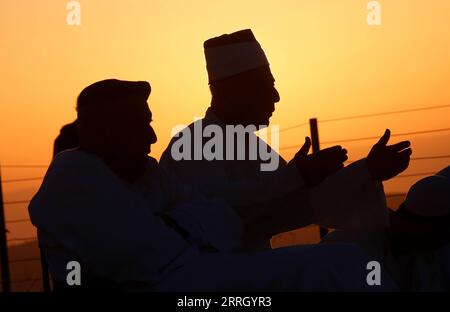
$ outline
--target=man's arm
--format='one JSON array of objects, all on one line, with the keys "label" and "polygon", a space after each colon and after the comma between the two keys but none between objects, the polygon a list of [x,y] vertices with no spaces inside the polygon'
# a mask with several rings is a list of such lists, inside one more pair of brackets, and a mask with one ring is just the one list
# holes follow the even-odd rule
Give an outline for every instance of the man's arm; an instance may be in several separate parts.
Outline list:
[{"label": "man's arm", "polygon": [[379,229],[388,226],[388,214],[382,182],[391,178],[405,170],[408,166],[411,153],[410,142],[405,141],[392,145],[387,145],[390,137],[390,131],[386,130],[384,134],[373,147],[366,158],[354,163],[326,179],[323,183],[312,189],[310,193],[310,202],[315,212],[318,224],[328,227],[347,229]]},{"label": "man's arm", "polygon": [[90,271],[101,277],[106,277],[118,282],[140,281],[151,284],[158,278],[158,270],[188,247],[187,243],[161,220],[146,203],[138,200],[129,189],[125,188],[119,179],[96,162],[73,160],[68,154],[56,159],[50,168],[39,191],[33,199],[29,207],[31,220],[37,228],[43,230],[72,254],[77,255]]}]

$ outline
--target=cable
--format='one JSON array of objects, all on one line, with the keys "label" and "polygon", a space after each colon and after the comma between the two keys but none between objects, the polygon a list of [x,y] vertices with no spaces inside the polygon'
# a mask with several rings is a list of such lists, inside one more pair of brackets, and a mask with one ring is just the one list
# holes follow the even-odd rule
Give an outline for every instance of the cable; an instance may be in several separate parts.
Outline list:
[{"label": "cable", "polygon": [[[436,129],[420,131],[410,132],[403,133],[391,134],[391,137],[395,137],[409,135],[417,135],[433,133],[439,132],[450,131],[450,128],[445,128],[441,129]],[[322,144],[333,144],[341,142],[350,142],[368,140],[375,139],[379,139],[379,136],[376,136],[372,137],[368,137],[349,139],[330,141],[326,141],[320,143]]]},{"label": "cable", "polygon": [[42,280],[42,278],[27,278],[29,279],[16,280],[11,281],[11,284],[20,283],[29,282]]},{"label": "cable", "polygon": [[3,183],[8,183],[21,182],[28,181],[41,180],[44,178],[42,177],[34,177],[32,178],[13,179],[0,181]]},{"label": "cable", "polygon": [[[411,161],[422,160],[442,159],[450,158],[450,155],[436,155],[438,156],[433,156],[415,157],[411,157],[410,159]],[[354,160],[348,160],[344,162],[349,164],[355,162]]]},{"label": "cable", "polygon": [[21,204],[24,203],[28,203],[31,201],[29,200],[20,200],[18,201],[10,201],[4,202],[4,205]]},{"label": "cable", "polygon": [[25,237],[23,238],[18,238],[8,239],[7,242],[18,241],[30,241],[38,239],[35,237]]},{"label": "cable", "polygon": [[10,260],[9,263],[15,263],[26,262],[39,261],[42,259],[38,258],[27,258],[25,259],[20,259]]},{"label": "cable", "polygon": [[394,178],[405,178],[410,177],[427,176],[434,175],[437,173],[435,172],[426,172],[422,173],[408,174],[403,175],[399,175]]},{"label": "cable", "polygon": [[408,194],[406,193],[394,193],[392,194],[388,194],[384,196],[388,198],[391,197],[405,196]]},{"label": "cable", "polygon": [[48,168],[48,165],[3,165],[0,167],[5,168]]},{"label": "cable", "polygon": [[440,155],[438,156],[433,156],[419,157],[415,157],[409,158],[412,160],[422,160],[437,159],[441,159],[450,158],[450,155]]},{"label": "cable", "polygon": [[15,219],[17,220],[13,220],[5,221],[6,224],[17,223],[28,222],[31,220],[29,219]]},{"label": "cable", "polygon": [[440,105],[438,106],[433,106],[418,108],[401,110],[395,111],[385,112],[366,114],[357,115],[330,119],[320,120],[321,123],[340,121],[345,120],[356,119],[372,117],[377,116],[381,116],[395,114],[413,112],[430,110],[444,108],[450,107],[450,105]]},{"label": "cable", "polygon": [[[293,125],[294,126],[287,127],[279,130],[278,133],[279,133],[293,129],[303,127],[308,125],[309,123],[310,122],[305,122],[305,123]],[[274,132],[276,132],[275,130]]]},{"label": "cable", "polygon": [[[381,116],[386,115],[404,113],[421,111],[430,110],[450,107],[450,105],[439,105],[437,106],[433,106],[411,109],[400,110],[396,111],[384,112],[368,114],[365,114],[350,116],[329,119],[319,120],[321,124],[322,123],[332,122],[346,120],[365,118],[377,116]],[[279,132],[286,131],[297,128],[302,127],[308,124],[309,123],[300,123],[302,124],[298,124],[281,129]]]},{"label": "cable", "polygon": [[[444,128],[440,129],[434,129],[421,131],[407,132],[403,133],[391,134],[391,137],[395,137],[409,135],[417,135],[433,133],[439,132],[450,131],[450,128]],[[349,139],[345,139],[339,140],[329,141],[319,142],[322,144],[333,144],[347,142],[363,141],[366,140],[379,139],[379,136],[374,136],[370,137],[357,138]],[[294,145],[296,146],[292,146],[280,147],[279,150],[288,149],[299,148],[299,145]]]},{"label": "cable", "polygon": [[30,285],[27,290],[27,292],[30,292],[36,282],[37,281],[42,279],[40,278],[36,278],[32,280]]}]

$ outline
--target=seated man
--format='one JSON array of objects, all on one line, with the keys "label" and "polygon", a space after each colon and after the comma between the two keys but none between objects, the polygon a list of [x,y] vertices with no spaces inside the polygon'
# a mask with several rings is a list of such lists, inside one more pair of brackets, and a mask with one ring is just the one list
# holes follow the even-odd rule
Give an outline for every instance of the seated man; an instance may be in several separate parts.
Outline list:
[{"label": "seated man", "polygon": [[[389,136],[388,130],[372,149],[368,156],[344,168],[343,163],[347,159],[346,150],[338,145],[308,156],[311,143],[309,138],[291,161],[287,163],[279,154],[255,134],[256,127],[266,128],[280,98],[266,55],[250,29],[208,39],[204,44],[207,70],[211,93],[211,103],[203,119],[198,120],[176,134],[161,157],[160,164],[179,178],[183,182],[191,186],[208,198],[223,198],[229,204],[236,208],[245,223],[244,247],[248,250],[259,250],[270,249],[270,239],[273,235],[313,224],[334,228],[355,230],[381,229],[387,225],[387,213],[382,182],[395,176],[408,167],[411,150],[407,141],[388,146]],[[198,137],[196,133],[203,133],[205,138]],[[211,150],[211,155],[200,155]],[[236,129],[235,133],[230,133],[228,129]],[[271,139],[278,134],[275,129]],[[239,132],[239,126],[246,129]]]},{"label": "seated man", "polygon": [[71,123],[67,124],[62,127],[58,136],[54,141],[53,150],[53,156],[56,156],[60,152],[77,147],[78,145],[78,140],[77,119]]},{"label": "seated man", "polygon": [[450,166],[434,175],[426,177],[415,183],[408,192],[405,200],[396,211],[391,213],[391,223],[386,234],[388,243],[385,256],[387,266],[400,287],[405,290],[422,291],[450,291]]},{"label": "seated man", "polygon": [[29,210],[31,220],[40,232],[51,274],[57,283],[66,283],[67,263],[78,260],[82,270],[99,279],[109,281],[127,290],[182,291],[268,291],[336,290],[345,291],[370,290],[397,290],[395,286],[383,270],[381,286],[369,286],[366,281],[368,259],[359,248],[347,245],[296,247],[251,254],[242,254],[234,252],[240,243],[241,221],[233,209],[220,201],[206,201],[183,188],[148,155],[151,144],[156,143],[156,136],[150,124],[152,116],[147,104],[150,88],[149,83],[106,80],[91,84],[80,93],[77,103],[79,139],[79,148],[59,153],[54,159],[39,190],[30,203]]},{"label": "seated man", "polygon": [[450,291],[450,166],[434,175],[426,177],[415,183],[409,190],[405,200],[396,211],[390,211],[390,226],[383,231],[367,232],[335,231],[324,238],[323,243],[357,243],[371,256],[383,263],[385,268],[401,289],[407,291]]}]

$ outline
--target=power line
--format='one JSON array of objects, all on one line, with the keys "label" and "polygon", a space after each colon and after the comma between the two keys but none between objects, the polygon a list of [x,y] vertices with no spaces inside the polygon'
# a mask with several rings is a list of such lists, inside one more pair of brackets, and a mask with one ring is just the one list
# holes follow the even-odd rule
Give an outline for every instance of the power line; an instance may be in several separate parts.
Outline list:
[{"label": "power line", "polygon": [[28,181],[41,180],[44,178],[42,177],[31,177],[33,178],[29,178],[13,179],[0,181],[3,183],[8,183],[21,182]]},{"label": "power line", "polygon": [[18,219],[6,221],[5,223],[10,224],[15,223],[19,223],[28,222],[31,220],[27,218],[28,219]]},{"label": "power line", "polygon": [[24,237],[22,238],[15,238],[6,240],[9,242],[18,241],[30,241],[38,239],[35,237]]},{"label": "power line", "polygon": [[[409,135],[419,135],[433,133],[448,131],[450,131],[450,128],[444,128],[440,129],[434,129],[421,131],[407,132],[403,133],[391,134],[391,137],[395,137]],[[322,144],[333,144],[347,142],[351,142],[368,140],[379,139],[379,136],[374,136],[370,137],[357,138],[349,139],[345,139],[330,141],[326,141],[320,143]],[[284,149],[288,149],[299,148],[299,147],[300,146],[297,145],[293,146],[279,147],[280,150]]]},{"label": "power line", "polygon": [[399,175],[394,178],[404,178],[411,177],[426,176],[435,175],[435,172],[425,172],[423,173],[419,173],[409,174]]},{"label": "power line", "polygon": [[395,193],[391,194],[387,194],[384,196],[388,198],[392,197],[405,196],[408,194],[406,193]]},{"label": "power line", "polygon": [[40,278],[34,278],[31,282],[27,290],[27,292],[30,292],[36,282],[37,281],[42,279]]},{"label": "power line", "polygon": [[0,167],[5,168],[48,168],[48,165],[3,165]]},{"label": "power line", "polygon": [[42,259],[40,258],[27,258],[23,259],[16,259],[8,261],[11,263],[29,262],[35,261],[39,261]]},{"label": "power line", "polygon": [[439,105],[437,106],[433,106],[418,108],[408,109],[395,111],[385,112],[366,114],[357,115],[344,117],[328,119],[320,120],[321,123],[338,121],[354,119],[367,118],[371,117],[388,115],[413,112],[430,110],[437,109],[446,108],[450,107],[450,105]]},{"label": "power line", "polygon": [[[450,128],[445,128],[441,129],[436,129],[420,131],[408,132],[403,133],[391,134],[391,137],[395,137],[409,135],[419,135],[433,133],[439,132],[450,131]],[[375,136],[371,137],[367,137],[350,139],[349,139],[330,141],[326,141],[320,143],[324,144],[333,144],[341,142],[348,142],[361,141],[366,140],[379,139],[379,136]]]},{"label": "power line", "polygon": [[10,205],[17,204],[28,203],[31,201],[29,200],[20,200],[18,201],[8,201],[3,203],[6,205]]},{"label": "power line", "polygon": [[307,122],[305,123],[297,124],[292,126],[281,129],[278,131],[279,133],[293,129],[303,127],[309,125],[309,123]]},{"label": "power line", "polygon": [[[450,154],[448,155],[443,155],[431,156],[415,157],[411,157],[410,159],[411,161],[422,160],[442,159],[450,158]],[[352,160],[348,160],[344,162],[347,163],[352,163],[356,161]]]},{"label": "power line", "polygon": [[[15,284],[29,282],[42,280],[42,278],[26,278],[28,279],[15,280],[9,281],[12,283],[10,284]],[[1,279],[0,281],[1,283]]]},{"label": "power line", "polygon": [[12,284],[21,283],[29,282],[38,281],[42,280],[42,278],[27,278],[29,279],[25,279],[19,280],[11,281]]},{"label": "power line", "polygon": [[[421,111],[437,109],[446,108],[450,107],[450,105],[439,105],[437,106],[433,106],[402,110],[386,112],[375,113],[369,114],[365,114],[349,116],[342,117],[329,119],[319,120],[320,123],[324,123],[331,122],[347,120],[365,118],[387,115],[404,113]],[[279,130],[279,132],[287,131],[290,130],[308,125],[308,123],[299,123],[301,124],[296,124],[286,128]]]},{"label": "power line", "polygon": [[438,156],[434,156],[418,157],[412,157],[409,159],[414,160],[422,160],[437,159],[441,159],[450,158],[450,155],[440,155]]}]

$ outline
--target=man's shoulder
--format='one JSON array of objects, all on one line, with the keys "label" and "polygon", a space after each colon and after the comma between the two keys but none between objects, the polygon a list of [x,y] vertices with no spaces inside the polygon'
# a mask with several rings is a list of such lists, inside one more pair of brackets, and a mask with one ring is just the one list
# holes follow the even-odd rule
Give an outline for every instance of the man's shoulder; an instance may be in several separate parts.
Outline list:
[{"label": "man's shoulder", "polygon": [[99,175],[107,174],[108,169],[105,163],[96,155],[77,149],[73,149],[71,150],[63,151],[55,156],[48,170],[47,175],[48,178],[52,177],[55,178],[63,177],[67,178],[84,177],[88,176],[92,178]]},{"label": "man's shoulder", "polygon": [[56,166],[56,167],[60,166],[73,165],[96,164],[99,164],[101,161],[99,157],[91,153],[86,152],[77,148],[74,148],[58,153],[52,161],[51,166]]},{"label": "man's shoulder", "polygon": [[194,134],[194,130],[197,126],[201,126],[203,128],[204,126],[209,124],[209,122],[204,118],[200,119],[198,119],[188,125],[179,125],[172,130],[172,137],[170,141],[169,146],[173,144],[173,143],[181,138],[186,132],[190,132],[191,136],[192,135]]},{"label": "man's shoulder", "polygon": [[32,200],[29,207],[30,213],[36,216],[35,212],[45,208],[53,212],[58,206],[63,205],[67,207],[74,204],[83,198],[83,194],[95,192],[101,184],[98,179],[97,168],[101,162],[96,157],[85,152],[74,149],[62,152],[55,156],[47,171],[43,181],[38,191]]},{"label": "man's shoulder", "polygon": [[188,125],[181,125],[176,128],[174,128],[172,132],[172,136],[166,148],[161,155],[159,163],[163,166],[166,166],[173,161],[172,152],[172,148],[174,144],[178,141],[182,139],[184,140],[189,139],[189,145],[193,145],[194,128],[196,124],[202,124],[204,119],[200,119],[195,121]]}]

